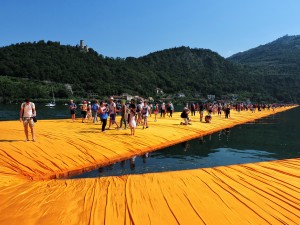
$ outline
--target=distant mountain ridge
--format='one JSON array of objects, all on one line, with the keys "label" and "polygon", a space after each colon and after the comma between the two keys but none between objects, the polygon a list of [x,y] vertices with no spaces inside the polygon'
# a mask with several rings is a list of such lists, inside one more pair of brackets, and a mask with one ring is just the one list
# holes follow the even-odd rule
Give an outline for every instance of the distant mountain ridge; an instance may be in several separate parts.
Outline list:
[{"label": "distant mountain ridge", "polygon": [[[216,53],[208,49],[194,49],[182,46],[155,52],[142,57],[113,58],[105,57],[92,49],[87,52],[82,52],[77,47],[61,45],[57,42],[47,41],[41,41],[32,43],[21,43],[0,48],[0,102],[8,99],[29,96],[33,98],[46,98],[52,96],[49,81],[57,98],[84,97],[89,92],[97,93],[99,96],[116,95],[123,93],[145,96],[156,96],[156,88],[162,89],[167,96],[182,92],[189,98],[204,98],[210,93],[220,99],[222,95],[233,94],[238,94],[241,100],[249,98],[253,101],[300,101],[300,94],[297,86],[300,82],[294,77],[286,76],[270,77],[255,68],[246,67],[225,59]],[[72,92],[65,87],[65,83],[72,88]]]},{"label": "distant mountain ridge", "polygon": [[300,76],[300,35],[296,35],[290,36],[286,35],[274,41],[267,44],[258,46],[247,51],[241,52],[233,55],[227,59],[232,62],[250,66],[253,67],[258,68],[264,71],[264,73],[272,75],[295,75]]}]

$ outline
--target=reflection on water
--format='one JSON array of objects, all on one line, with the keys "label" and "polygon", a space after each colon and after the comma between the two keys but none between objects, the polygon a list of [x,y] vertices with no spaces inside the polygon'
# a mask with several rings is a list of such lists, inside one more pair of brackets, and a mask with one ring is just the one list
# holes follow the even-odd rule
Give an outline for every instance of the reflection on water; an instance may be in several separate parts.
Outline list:
[{"label": "reflection on water", "polygon": [[[210,150],[205,152],[201,151],[196,154],[187,154],[192,145],[189,145],[195,141],[188,142],[185,142],[178,146],[182,154],[164,154],[163,150],[155,152],[147,153],[141,156],[135,156],[127,160],[112,164],[84,174],[79,175],[73,178],[92,177],[98,177],[131,174],[140,174],[153,172],[174,171],[176,170],[191,169],[213,167],[222,165],[226,165],[246,163],[275,160],[274,153],[258,150],[250,149],[246,150],[242,150],[230,148],[219,148]],[[197,140],[198,145],[202,145],[209,142],[211,140],[209,136],[202,137]]]}]

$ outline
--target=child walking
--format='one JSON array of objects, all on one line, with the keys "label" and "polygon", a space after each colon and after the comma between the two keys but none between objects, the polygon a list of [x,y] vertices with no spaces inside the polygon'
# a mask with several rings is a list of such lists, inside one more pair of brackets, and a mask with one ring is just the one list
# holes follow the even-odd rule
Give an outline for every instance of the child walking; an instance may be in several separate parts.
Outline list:
[{"label": "child walking", "polygon": [[135,114],[135,112],[133,111],[130,112],[129,124],[131,131],[131,135],[134,136],[135,134],[136,122],[135,117],[136,119]]}]

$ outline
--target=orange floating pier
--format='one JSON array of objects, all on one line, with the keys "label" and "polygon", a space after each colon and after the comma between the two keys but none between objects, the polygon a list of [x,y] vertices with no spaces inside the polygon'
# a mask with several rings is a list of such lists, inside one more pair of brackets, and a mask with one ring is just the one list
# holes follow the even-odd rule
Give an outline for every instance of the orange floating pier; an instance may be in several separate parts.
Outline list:
[{"label": "orange floating pier", "polygon": [[[179,126],[181,119],[178,112],[171,118],[159,119],[157,123],[150,121],[150,129],[136,129],[136,136],[129,136],[130,130],[110,130],[103,134],[99,124],[72,122],[68,120],[43,120],[36,124],[36,142],[24,142],[23,125],[17,121],[5,121],[0,123],[0,224],[144,224],[286,224],[300,224],[300,159],[292,159],[240,165],[225,166],[212,168],[114,177],[77,179],[66,179],[70,175],[76,174],[151,151],[175,144],[272,114],[272,111],[248,112],[237,112],[233,111],[230,120],[213,116],[212,124],[200,123],[198,118],[189,126]],[[277,108],[275,113],[293,108]]]}]

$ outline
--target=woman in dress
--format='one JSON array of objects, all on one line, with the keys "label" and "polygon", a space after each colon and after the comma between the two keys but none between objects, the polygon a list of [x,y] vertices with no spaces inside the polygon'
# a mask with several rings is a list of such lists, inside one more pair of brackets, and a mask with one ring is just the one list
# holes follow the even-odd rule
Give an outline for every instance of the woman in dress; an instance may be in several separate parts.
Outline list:
[{"label": "woman in dress", "polygon": [[136,122],[135,118],[136,119],[135,113],[136,114],[134,110],[131,110],[130,112],[129,125],[131,130],[131,134],[132,136],[135,135]]}]

